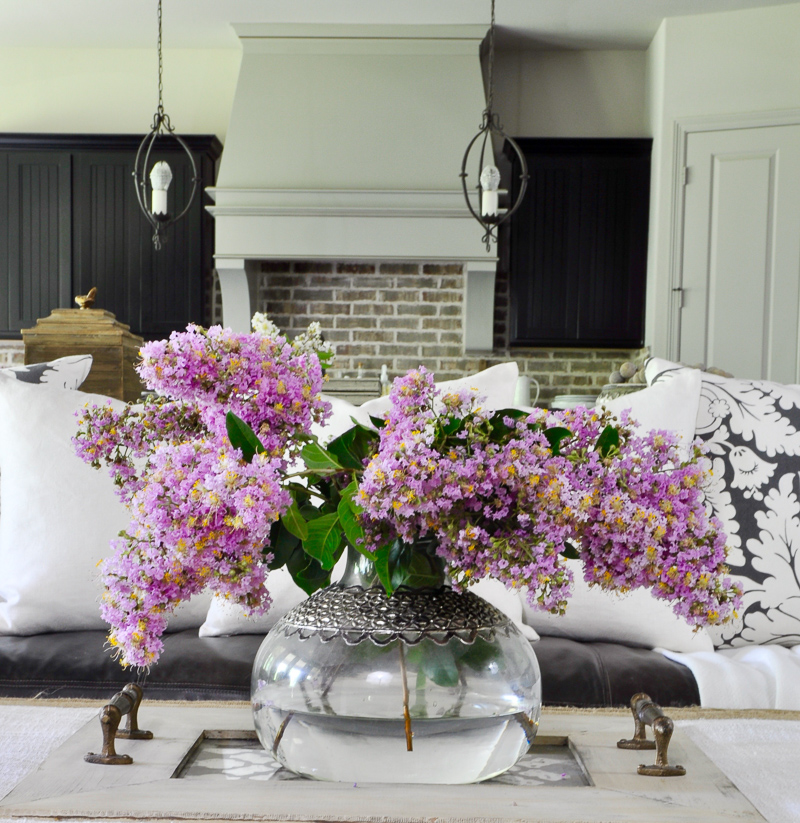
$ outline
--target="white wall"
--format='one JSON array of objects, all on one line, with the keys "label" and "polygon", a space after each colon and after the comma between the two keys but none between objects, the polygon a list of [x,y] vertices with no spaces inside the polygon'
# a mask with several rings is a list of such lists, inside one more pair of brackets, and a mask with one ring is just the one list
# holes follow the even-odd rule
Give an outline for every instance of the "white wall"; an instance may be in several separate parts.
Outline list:
[{"label": "white wall", "polygon": [[735,114],[800,108],[800,3],[751,10],[672,18],[664,21],[648,52],[649,121],[654,135],[653,179],[646,340],[655,354],[670,356],[667,347],[667,308],[671,285],[669,279],[673,200],[673,132],[676,119],[709,115]]},{"label": "white wall", "polygon": [[396,27],[385,27],[386,34],[372,38],[349,36],[349,27],[337,27],[338,36],[308,38],[305,26],[296,26],[296,35],[247,36],[226,149],[217,184],[220,188],[262,186],[273,189],[335,189],[460,190],[459,172],[463,152],[477,129],[483,104],[478,52],[480,37],[454,28],[453,40],[423,31],[418,35],[391,34]]},{"label": "white wall", "polygon": [[[0,49],[0,132],[93,133],[146,133],[158,103],[156,49]],[[216,134],[224,143],[241,56],[238,49],[199,50],[181,49],[164,51],[164,106],[179,134]]]},{"label": "white wall", "polygon": [[641,137],[650,135],[646,112],[646,55],[644,51],[624,50],[583,51],[565,50],[528,50],[497,54],[495,61],[495,111],[499,113],[504,130],[512,136],[539,137]]}]

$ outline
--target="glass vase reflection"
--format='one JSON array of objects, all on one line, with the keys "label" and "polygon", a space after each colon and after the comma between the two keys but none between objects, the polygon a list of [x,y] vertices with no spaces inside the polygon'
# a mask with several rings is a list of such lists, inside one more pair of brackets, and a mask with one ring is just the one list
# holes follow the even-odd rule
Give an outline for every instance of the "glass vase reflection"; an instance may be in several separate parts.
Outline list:
[{"label": "glass vase reflection", "polygon": [[355,575],[352,566],[341,582],[318,592],[285,615],[264,640],[254,663],[252,693],[255,727],[261,743],[290,771],[315,779],[346,782],[469,783],[488,779],[509,769],[529,748],[538,727],[541,699],[539,667],[530,644],[504,614],[471,592],[458,593],[446,586],[421,589],[401,588],[389,598],[380,586]]}]

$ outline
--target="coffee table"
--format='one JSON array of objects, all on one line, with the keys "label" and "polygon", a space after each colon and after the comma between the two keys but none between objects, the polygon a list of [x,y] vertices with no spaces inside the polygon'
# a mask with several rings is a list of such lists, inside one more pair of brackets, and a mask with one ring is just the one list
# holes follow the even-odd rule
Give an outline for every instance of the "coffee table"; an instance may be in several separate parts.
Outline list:
[{"label": "coffee table", "polygon": [[542,821],[546,823],[667,822],[706,823],[765,820],[705,754],[677,730],[669,749],[670,761],[685,765],[688,775],[678,778],[642,777],[635,772],[639,763],[652,761],[654,753],[618,750],[616,740],[632,736],[631,715],[544,713],[536,743],[571,748],[584,768],[590,785],[516,786],[492,783],[464,786],[352,784],[334,784],[303,780],[235,781],[201,775],[174,777],[204,738],[251,738],[252,722],[249,709],[242,706],[176,706],[155,703],[143,707],[139,722],[156,735],[152,741],[119,741],[116,747],[134,757],[134,765],[111,767],[84,763],[84,753],[98,750],[101,743],[98,720],[92,719],[64,743],[0,802],[0,818],[159,819],[293,821],[461,821]]}]

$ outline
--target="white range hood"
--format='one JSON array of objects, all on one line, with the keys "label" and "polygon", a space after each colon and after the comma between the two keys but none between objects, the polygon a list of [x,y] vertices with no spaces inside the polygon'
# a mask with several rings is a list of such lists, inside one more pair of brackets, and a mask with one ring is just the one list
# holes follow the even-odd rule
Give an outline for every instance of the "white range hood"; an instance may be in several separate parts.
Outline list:
[{"label": "white range hood", "polygon": [[259,260],[326,260],[456,261],[466,263],[465,347],[471,350],[491,350],[495,252],[487,253],[481,241],[482,229],[465,208],[459,175],[464,150],[478,129],[485,104],[479,52],[486,30],[483,26],[240,25],[234,26],[243,46],[243,58],[216,188],[208,190],[216,204],[208,208],[216,221],[216,265],[220,276],[225,324],[241,330],[248,328],[251,308],[247,274]]}]

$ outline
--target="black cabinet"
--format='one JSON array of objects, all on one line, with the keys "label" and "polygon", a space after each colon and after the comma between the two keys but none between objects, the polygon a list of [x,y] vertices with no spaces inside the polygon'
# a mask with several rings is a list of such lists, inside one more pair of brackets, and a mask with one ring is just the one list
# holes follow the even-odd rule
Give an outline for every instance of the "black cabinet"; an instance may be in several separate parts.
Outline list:
[{"label": "black cabinet", "polygon": [[[142,136],[110,135],[0,135],[0,337],[12,337],[57,307],[74,307],[73,296],[98,287],[98,306],[111,311],[135,333],[149,339],[163,337],[191,322],[203,323],[207,320],[205,300],[213,268],[213,220],[204,207],[209,200],[202,190],[214,184],[216,164],[222,148],[215,136],[185,136],[201,179],[193,206],[183,219],[168,229],[164,246],[156,253],[152,243],[152,229],[138,207],[132,174],[136,152]],[[191,163],[174,141],[163,140],[156,159],[167,159],[175,175],[169,189],[169,205],[187,203],[192,185]]]},{"label": "black cabinet", "polygon": [[[522,204],[511,220],[508,233],[510,292],[510,344],[517,345],[636,347],[642,345],[647,248],[651,139],[556,139],[522,138],[516,140],[525,156],[531,178]],[[517,155],[507,149],[513,172],[512,199],[517,197],[520,170]]]}]

